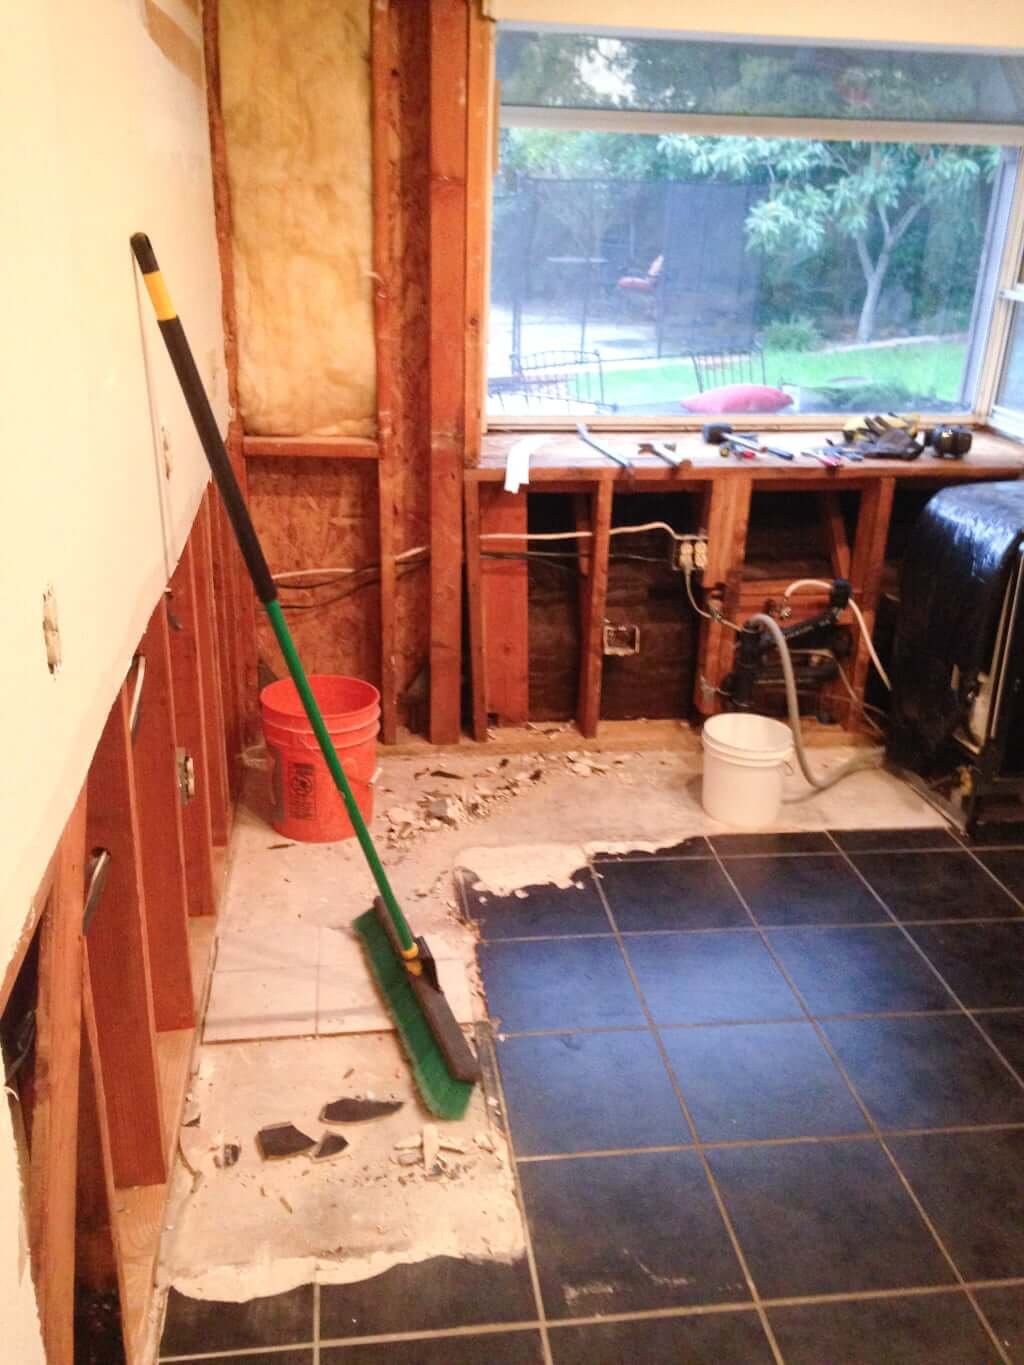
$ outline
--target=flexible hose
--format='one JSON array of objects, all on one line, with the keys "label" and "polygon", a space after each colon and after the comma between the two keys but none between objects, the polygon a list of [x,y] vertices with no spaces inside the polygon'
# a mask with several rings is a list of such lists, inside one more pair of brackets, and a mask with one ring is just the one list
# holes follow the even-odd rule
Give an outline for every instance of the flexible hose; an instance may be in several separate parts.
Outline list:
[{"label": "flexible hose", "polygon": [[817,778],[811,770],[802,739],[799,708],[795,677],[787,640],[775,619],[769,615],[761,613],[750,617],[746,625],[760,624],[766,627],[778,649],[782,666],[786,692],[789,722],[799,766],[806,781],[817,790],[823,791],[856,772],[879,766],[885,750],[876,750],[855,757],[838,770],[825,778]]},{"label": "flexible hose", "polygon": [[[855,599],[851,596],[848,605],[856,619],[870,657],[885,687],[891,691],[892,685],[887,673],[878,655],[860,608]],[[797,580],[789,585],[783,594],[787,600],[795,592],[806,586],[831,591],[833,585],[826,581],[806,578]]]}]

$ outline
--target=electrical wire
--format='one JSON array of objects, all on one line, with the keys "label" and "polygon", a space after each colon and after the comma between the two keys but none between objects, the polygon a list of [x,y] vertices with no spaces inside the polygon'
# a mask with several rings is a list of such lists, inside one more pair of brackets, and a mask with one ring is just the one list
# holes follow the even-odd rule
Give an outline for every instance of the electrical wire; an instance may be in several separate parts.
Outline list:
[{"label": "electrical wire", "polygon": [[[881,679],[888,690],[892,691],[892,685],[888,675],[877,654],[860,607],[851,595],[848,604],[856,619],[870,657]],[[828,581],[806,578],[796,580],[786,588],[783,595],[786,600],[794,593],[805,587],[813,587],[830,591],[833,585]]]},{"label": "electrical wire", "polygon": [[[372,576],[352,585],[346,590],[329,597],[306,603],[292,602],[282,602],[282,608],[286,611],[307,611],[318,610],[350,597],[365,588],[379,584],[381,576],[377,573]],[[410,564],[400,573],[396,575],[396,581],[401,581],[417,570],[427,566],[427,560],[419,563]]]},{"label": "electrical wire", "polygon": [[717,624],[727,627],[739,633],[742,628],[728,619],[719,611],[713,607],[712,611],[705,611],[697,604],[692,587],[693,567],[683,565],[683,571],[687,595],[691,605],[698,615]]},{"label": "electrical wire", "polygon": [[[288,581],[313,575],[329,574],[334,578],[356,575],[382,566],[377,562],[356,567],[336,566],[317,567],[285,571],[272,575],[274,582],[283,586],[287,585]],[[429,546],[416,546],[393,557],[396,564],[424,554],[429,554]],[[325,586],[332,580],[323,580],[323,582],[307,586]]]},{"label": "electrical wire", "polygon": [[[528,532],[493,532],[480,535],[481,540],[507,539],[549,541],[593,538],[594,531],[569,531],[565,532],[532,533]],[[696,533],[680,533],[664,521],[656,521],[635,525],[610,527],[609,536],[641,533],[654,530],[663,530],[679,543],[701,541],[707,537]]]}]

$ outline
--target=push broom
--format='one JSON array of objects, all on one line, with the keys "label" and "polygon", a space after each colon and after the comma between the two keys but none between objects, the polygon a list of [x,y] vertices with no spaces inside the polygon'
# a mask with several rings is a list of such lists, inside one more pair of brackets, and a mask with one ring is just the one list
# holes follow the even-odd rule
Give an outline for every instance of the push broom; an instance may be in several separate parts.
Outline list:
[{"label": "push broom", "polygon": [[394,894],[370,834],[357,805],[284,618],[277,590],[239,487],[180,319],[176,314],[147,234],[135,233],[130,244],[143,278],[170,358],[256,593],[264,608],[305,711],[379,891],[373,907],[354,921],[375,978],[393,1018],[426,1106],[439,1118],[459,1118],[465,1111],[474,1085],[480,1078],[480,1066],[439,986],[435,963],[423,938],[414,936]]}]

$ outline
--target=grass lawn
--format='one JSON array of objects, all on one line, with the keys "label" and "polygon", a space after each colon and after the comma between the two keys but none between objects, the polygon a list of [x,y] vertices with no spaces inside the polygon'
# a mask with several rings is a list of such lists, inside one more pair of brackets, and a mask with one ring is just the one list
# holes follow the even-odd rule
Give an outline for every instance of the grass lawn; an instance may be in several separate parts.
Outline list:
[{"label": "grass lawn", "polygon": [[[819,388],[847,378],[860,377],[874,384],[896,384],[915,395],[929,396],[943,402],[954,402],[958,395],[966,347],[965,342],[923,342],[919,344],[864,348],[838,352],[807,352],[765,351],[765,371],[768,384],[776,386],[787,384]],[[624,368],[607,361],[604,367],[605,400],[622,406],[659,403],[674,404],[698,391],[692,364],[688,359],[676,358],[648,367]]]}]

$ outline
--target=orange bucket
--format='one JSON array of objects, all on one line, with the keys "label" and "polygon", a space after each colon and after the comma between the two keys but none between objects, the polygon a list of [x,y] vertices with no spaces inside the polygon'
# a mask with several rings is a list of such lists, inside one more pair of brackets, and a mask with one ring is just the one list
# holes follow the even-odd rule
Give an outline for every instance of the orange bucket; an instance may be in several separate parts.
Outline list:
[{"label": "orange bucket", "polygon": [[[263,688],[260,698],[264,736],[273,759],[273,827],[286,838],[309,842],[330,842],[352,837],[354,832],[341,796],[334,783],[292,679],[282,679]],[[377,737],[379,729],[380,693],[371,684],[359,679],[334,675],[311,675],[309,680],[361,814],[368,825],[372,821]]]}]

